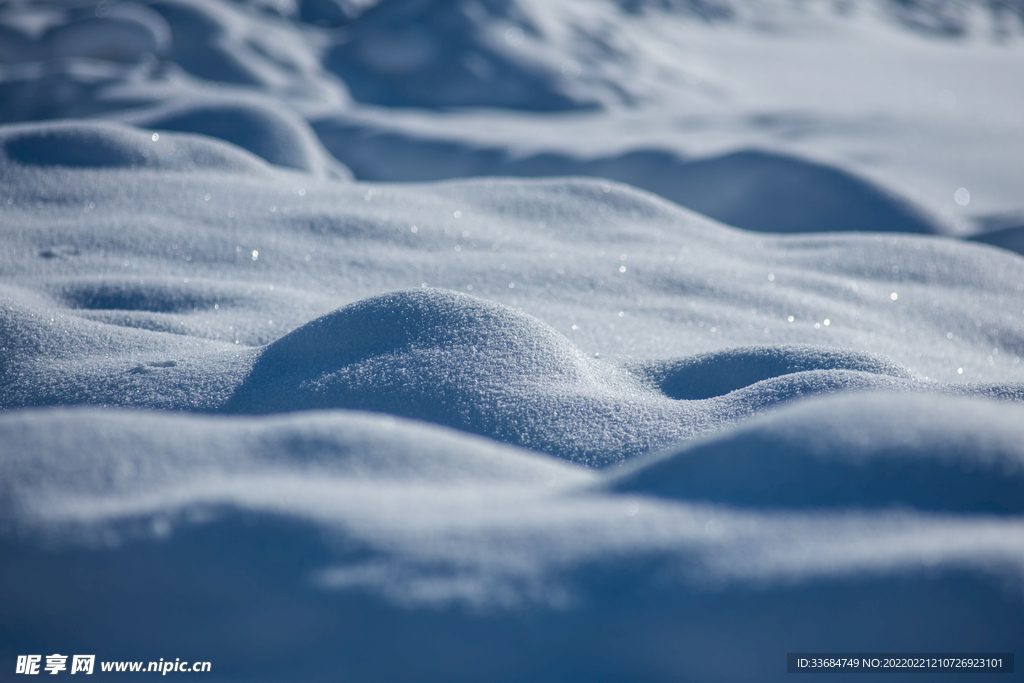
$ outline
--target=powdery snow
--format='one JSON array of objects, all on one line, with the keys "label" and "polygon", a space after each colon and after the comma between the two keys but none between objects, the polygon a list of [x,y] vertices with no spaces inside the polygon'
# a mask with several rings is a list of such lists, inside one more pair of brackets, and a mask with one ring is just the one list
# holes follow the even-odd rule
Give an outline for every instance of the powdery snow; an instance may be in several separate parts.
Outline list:
[{"label": "powdery snow", "polygon": [[95,653],[98,660],[211,660],[211,680],[498,681],[781,681],[786,652],[1012,652],[1024,634],[1024,352],[1020,110],[1021,11],[1019,6],[698,2],[443,2],[324,0],[279,3],[164,0],[106,3],[14,2],[0,8],[0,562],[0,667],[28,653]]}]

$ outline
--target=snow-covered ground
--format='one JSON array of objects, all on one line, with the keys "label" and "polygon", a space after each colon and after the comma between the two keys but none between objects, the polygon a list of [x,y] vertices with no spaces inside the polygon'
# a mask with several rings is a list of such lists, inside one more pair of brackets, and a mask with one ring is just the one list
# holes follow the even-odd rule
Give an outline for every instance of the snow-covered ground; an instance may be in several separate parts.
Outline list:
[{"label": "snow-covered ground", "polygon": [[180,0],[21,2],[0,3],[0,670],[11,675],[21,654],[96,654],[98,661],[210,660],[209,681],[768,681],[785,679],[787,652],[1011,653],[1024,642],[1024,189],[1024,7],[1021,3],[773,0]]}]

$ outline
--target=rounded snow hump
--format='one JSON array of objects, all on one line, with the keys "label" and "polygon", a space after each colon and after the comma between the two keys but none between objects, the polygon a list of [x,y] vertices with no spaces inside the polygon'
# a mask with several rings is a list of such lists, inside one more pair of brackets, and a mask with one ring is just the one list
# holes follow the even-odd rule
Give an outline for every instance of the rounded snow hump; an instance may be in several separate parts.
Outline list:
[{"label": "rounded snow hump", "polygon": [[203,136],[177,134],[171,135],[146,131],[124,124],[88,121],[21,124],[5,127],[0,133],[0,155],[5,162],[23,166],[91,168],[157,168],[165,170],[187,170],[202,168],[248,173],[265,173],[269,168],[261,159],[235,146]]}]

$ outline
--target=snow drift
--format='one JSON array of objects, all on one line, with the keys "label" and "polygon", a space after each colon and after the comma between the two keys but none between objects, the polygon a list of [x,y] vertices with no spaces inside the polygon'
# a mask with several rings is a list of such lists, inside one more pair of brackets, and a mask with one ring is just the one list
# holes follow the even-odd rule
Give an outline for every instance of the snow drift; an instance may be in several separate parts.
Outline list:
[{"label": "snow drift", "polygon": [[733,2],[439,2],[327,0],[225,2],[160,0],[88,4],[10,3],[0,9],[0,562],[0,668],[27,653],[94,653],[100,661],[210,660],[212,680],[492,681],[782,680],[786,652],[1013,652],[1024,632],[1024,433],[1024,262],[1020,257],[1020,7],[930,3],[760,4]]}]

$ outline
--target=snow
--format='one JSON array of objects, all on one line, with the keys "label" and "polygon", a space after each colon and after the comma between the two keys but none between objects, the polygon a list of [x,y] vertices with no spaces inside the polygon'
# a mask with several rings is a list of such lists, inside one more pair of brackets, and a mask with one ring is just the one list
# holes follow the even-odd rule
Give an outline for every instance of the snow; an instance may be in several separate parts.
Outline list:
[{"label": "snow", "polygon": [[38,1],[0,7],[0,558],[0,667],[27,653],[93,653],[101,660],[211,660],[211,680],[780,681],[786,652],[1012,652],[1024,633],[1024,367],[1024,262],[1020,257],[1024,22],[1020,7],[973,4],[688,2],[160,1],[75,4]]}]

